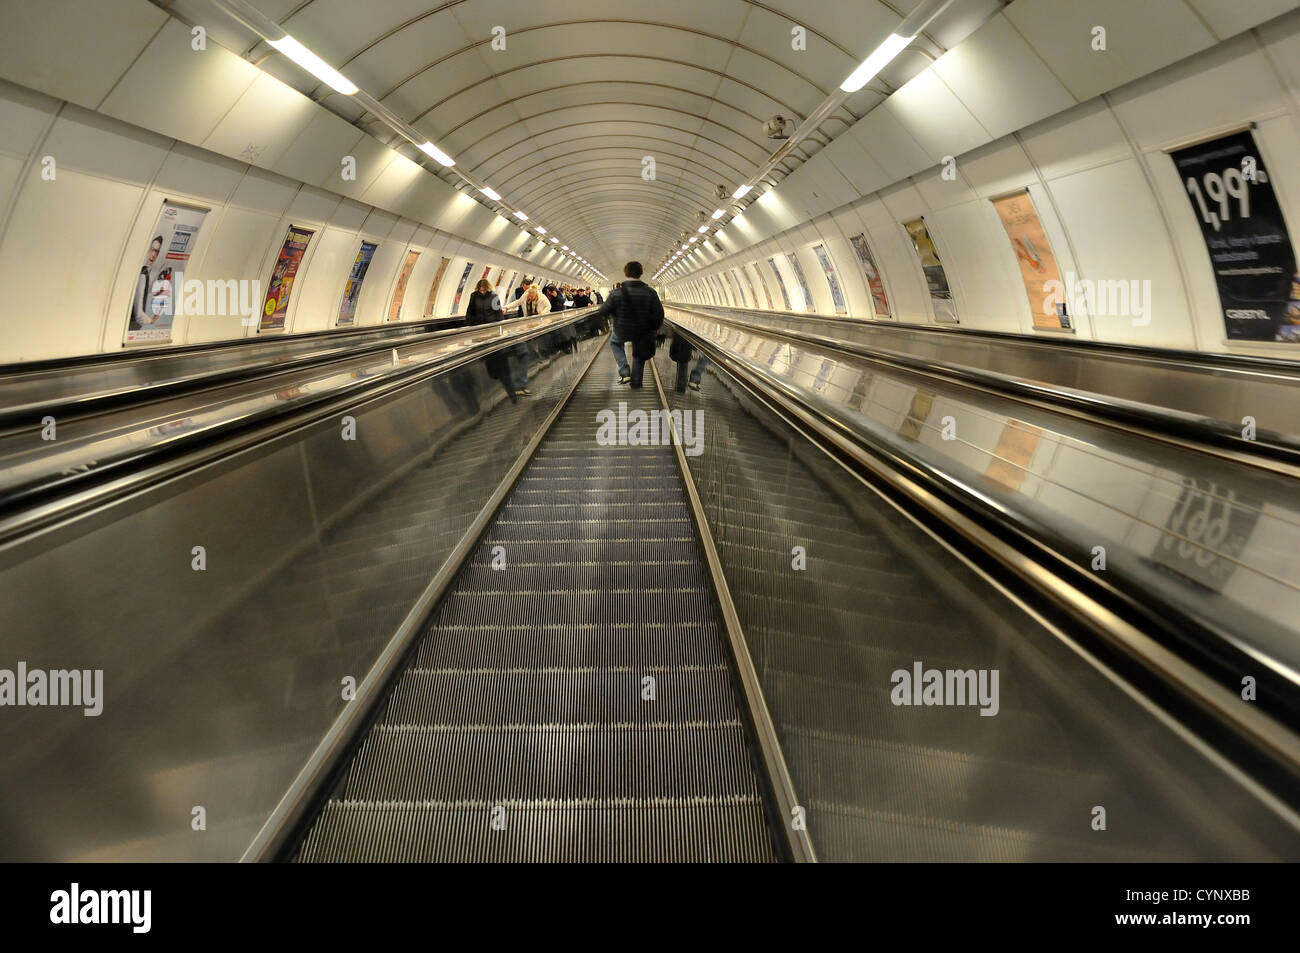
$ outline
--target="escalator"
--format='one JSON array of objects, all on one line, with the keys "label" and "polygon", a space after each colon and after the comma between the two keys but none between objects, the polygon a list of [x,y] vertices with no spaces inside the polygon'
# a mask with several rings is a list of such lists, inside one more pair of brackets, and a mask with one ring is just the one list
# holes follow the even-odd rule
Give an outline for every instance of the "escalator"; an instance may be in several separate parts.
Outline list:
[{"label": "escalator", "polygon": [[578,386],[439,608],[297,852],[302,861],[774,861],[778,857],[760,780],[671,446],[597,446],[597,413],[626,401],[629,409],[658,410],[652,387],[633,392],[612,383],[605,362],[597,362]]}]

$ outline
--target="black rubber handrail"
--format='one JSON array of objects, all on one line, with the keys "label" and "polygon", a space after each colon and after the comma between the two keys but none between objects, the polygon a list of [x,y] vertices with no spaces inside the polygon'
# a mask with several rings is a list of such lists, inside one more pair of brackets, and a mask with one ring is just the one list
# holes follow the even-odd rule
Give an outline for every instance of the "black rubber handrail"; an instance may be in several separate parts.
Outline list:
[{"label": "black rubber handrail", "polygon": [[134,452],[61,474],[57,479],[41,479],[11,489],[0,502],[0,546],[75,515],[93,509],[226,455],[243,450],[343,412],[353,413],[366,404],[519,343],[548,335],[590,316],[593,309],[560,312],[564,318],[546,326],[469,345],[455,353],[427,363],[401,368],[374,379],[359,379],[325,393],[308,395],[196,431],[182,433]]},{"label": "black rubber handrail", "polygon": [[[999,571],[1006,584],[1046,616],[1082,631],[1080,641],[1094,655],[1167,710],[1268,789],[1280,801],[1300,811],[1300,694],[1296,682],[1246,649],[1232,632],[1168,599],[1145,583],[1111,567],[1104,575],[1089,571],[1091,550],[1031,516],[998,505],[959,478],[927,462],[903,454],[825,412],[793,387],[732,356],[716,343],[670,321],[674,328],[749,392],[797,428],[813,431],[817,444],[915,519],[967,555],[983,570]],[[1096,621],[1103,616],[1148,637],[1156,648],[1187,667],[1187,681],[1174,680],[1149,656],[1143,658]],[[1034,572],[1016,571],[990,557],[989,544],[998,544],[1022,557]],[[1246,703],[1238,697],[1243,673],[1257,677],[1258,701]],[[1064,588],[1054,592],[1042,581],[1046,576]],[[893,485],[881,481],[881,470],[897,479]],[[1081,611],[1084,604],[1099,610],[1090,616]],[[1235,697],[1236,705],[1228,709],[1221,703]],[[969,526],[958,529],[954,516]]]},{"label": "black rubber handrail", "polygon": [[1288,469],[1291,476],[1300,471],[1300,444],[1267,429],[1258,431],[1254,440],[1243,439],[1238,431],[1226,422],[1126,400],[1034,382],[999,373],[946,362],[923,359],[893,351],[883,352],[855,342],[846,342],[813,333],[755,325],[722,315],[709,314],[701,316],[749,331],[844,353],[887,367],[985,391],[992,390],[1011,399],[1049,405],[1049,409],[1064,410],[1102,424],[1120,425],[1126,432],[1135,427],[1195,447],[1230,452],[1235,462],[1248,463],[1275,461]]},{"label": "black rubber handrail", "polygon": [[1140,360],[1189,365],[1208,372],[1217,370],[1256,371],[1282,374],[1300,381],[1300,361],[1249,355],[1218,353],[1085,340],[1069,336],[1057,336],[1060,332],[1048,332],[1051,336],[1033,336],[1022,333],[939,325],[913,324],[862,317],[761,309],[667,301],[664,306],[688,310],[693,309],[744,312],[787,318],[806,318],[829,323],[840,323],[900,334],[920,333],[990,340],[1008,344],[1077,351],[1081,354],[1097,353]]}]

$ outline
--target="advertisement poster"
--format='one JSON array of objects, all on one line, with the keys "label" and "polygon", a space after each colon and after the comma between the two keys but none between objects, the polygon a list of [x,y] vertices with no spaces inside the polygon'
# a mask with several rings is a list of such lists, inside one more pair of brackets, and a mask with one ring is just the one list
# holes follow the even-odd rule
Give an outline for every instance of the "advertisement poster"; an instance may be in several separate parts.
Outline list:
[{"label": "advertisement poster", "polygon": [[339,310],[336,324],[340,327],[353,325],[360,291],[377,247],[376,243],[367,242],[363,240],[346,284]]},{"label": "advertisement poster", "polygon": [[804,299],[804,312],[812,312],[815,310],[813,301],[806,278],[796,255],[792,253],[787,253],[787,259],[800,286]]},{"label": "advertisement poster", "polygon": [[289,303],[295,278],[314,231],[290,225],[275,264],[263,307],[259,331],[284,330]]},{"label": "advertisement poster", "polygon": [[449,314],[454,315],[459,315],[459,304],[467,281],[474,267],[473,262],[467,262],[457,287]]},{"label": "advertisement poster", "polygon": [[834,266],[824,245],[818,244],[812,248],[825,274],[831,292],[833,304],[836,313],[842,315],[847,314],[847,305],[838,281]]},{"label": "advertisement poster", "polygon": [[1300,344],[1300,282],[1295,251],[1267,169],[1250,129],[1170,152],[1201,228],[1217,285],[1226,336],[1229,340],[1271,341]]},{"label": "advertisement poster", "polygon": [[391,322],[400,320],[402,306],[411,274],[420,255],[420,250],[408,250],[403,266],[400,273],[390,306],[387,320]]},{"label": "advertisement poster", "polygon": [[750,307],[757,309],[759,306],[758,298],[755,292],[754,286],[747,269],[742,266],[739,271],[744,280],[744,285],[749,297],[751,303]]},{"label": "advertisement poster", "polygon": [[734,289],[737,303],[737,307],[747,307],[747,303],[744,296],[740,283],[734,268],[726,273]]},{"label": "advertisement poster", "polygon": [[944,323],[959,323],[951,290],[936,248],[923,218],[904,223],[921,264],[929,291],[936,321]]},{"label": "advertisement poster", "polygon": [[1066,303],[1058,300],[1054,302],[1044,289],[1047,282],[1057,282],[1052,287],[1064,287],[1055,257],[1030,195],[1026,190],[993,201],[993,205],[1003,225],[1019,263],[1022,281],[1028,298],[1034,327],[1057,330],[1071,330],[1071,324]]},{"label": "advertisement poster", "polygon": [[787,290],[783,279],[774,258],[769,258],[767,261],[776,279],[780,291],[783,304],[783,309],[788,312],[792,310]]},{"label": "advertisement poster", "polygon": [[750,264],[757,276],[762,287],[767,310],[774,310],[773,300],[771,296],[769,286],[757,261]]},{"label": "advertisement poster", "polygon": [[184,267],[190,257],[200,228],[208,210],[164,200],[159,216],[134,284],[128,322],[124,336],[124,344],[164,344],[171,342],[176,300],[181,295]]},{"label": "advertisement poster", "polygon": [[858,258],[864,274],[872,301],[875,317],[890,318],[890,310],[882,279],[866,240],[864,232],[850,238],[850,242]]},{"label": "advertisement poster", "polygon": [[505,273],[505,268],[501,267],[498,271],[496,278],[492,283],[494,289],[498,288]]},{"label": "advertisement poster", "polygon": [[442,257],[426,298],[426,302],[423,313],[425,318],[432,317],[434,313],[438,294],[443,276],[451,260],[449,257]]}]

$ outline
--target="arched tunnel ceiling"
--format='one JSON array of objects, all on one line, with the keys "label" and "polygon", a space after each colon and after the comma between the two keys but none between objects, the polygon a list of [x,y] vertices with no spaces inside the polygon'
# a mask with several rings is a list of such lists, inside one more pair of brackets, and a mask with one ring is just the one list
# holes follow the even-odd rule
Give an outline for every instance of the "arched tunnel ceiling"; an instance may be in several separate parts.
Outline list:
[{"label": "arched tunnel ceiling", "polygon": [[[717,184],[732,189],[751,176],[782,143],[765,137],[762,124],[776,113],[798,122],[809,115],[920,0],[544,0],[252,0],[253,5],[452,156],[460,168],[485,182],[609,276],[627,259],[657,262],[683,231],[692,233],[720,203],[713,194]],[[929,59],[968,35],[1005,0],[960,0],[927,30],[913,55],[900,57],[878,81],[850,97],[775,171],[778,178],[808,158],[926,65]],[[347,118],[367,125],[358,104],[320,84],[244,29],[228,23],[216,36],[282,80]],[[206,0],[174,0],[165,6],[196,22],[211,18]],[[794,27],[806,30],[806,51],[792,48]],[[494,28],[504,28],[505,50],[493,48]],[[655,158],[655,178],[642,176],[646,155]]]}]

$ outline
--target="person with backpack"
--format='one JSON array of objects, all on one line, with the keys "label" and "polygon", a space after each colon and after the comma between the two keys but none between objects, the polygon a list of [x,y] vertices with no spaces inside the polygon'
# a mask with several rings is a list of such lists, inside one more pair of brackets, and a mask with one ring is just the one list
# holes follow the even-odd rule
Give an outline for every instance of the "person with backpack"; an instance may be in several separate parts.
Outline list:
[{"label": "person with backpack", "polygon": [[[609,342],[618,366],[620,384],[626,383],[633,389],[641,389],[645,361],[653,357],[655,346],[654,336],[664,321],[664,312],[662,303],[654,289],[640,280],[644,268],[639,261],[628,261],[624,267],[625,281],[612,292],[601,306],[599,315],[613,317],[614,329]],[[633,362],[629,368],[625,347],[629,342],[633,344]]]}]

